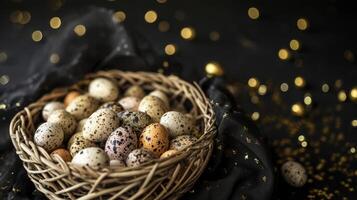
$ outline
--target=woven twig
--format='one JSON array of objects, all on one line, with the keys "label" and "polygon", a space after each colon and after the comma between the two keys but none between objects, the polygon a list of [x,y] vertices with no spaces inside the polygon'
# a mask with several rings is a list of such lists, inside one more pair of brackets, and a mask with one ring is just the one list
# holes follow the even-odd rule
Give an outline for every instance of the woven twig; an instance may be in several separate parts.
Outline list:
[{"label": "woven twig", "polygon": [[[197,84],[192,85],[174,76],[167,77],[157,73],[139,72],[125,72],[117,70],[103,71],[88,75],[82,80],[70,87],[56,89],[25,108],[14,116],[10,125],[10,137],[18,155],[22,161],[28,175],[38,190],[42,192],[50,199],[79,199],[83,200],[96,199],[176,199],[185,192],[189,190],[202,173],[210,157],[213,147],[213,140],[216,130],[214,126],[215,118],[211,105]],[[159,89],[167,93],[171,100],[180,103],[190,102],[190,114],[202,123],[202,135],[197,142],[181,151],[175,156],[164,159],[157,159],[139,166],[130,168],[106,168],[95,171],[87,167],[81,168],[65,162],[58,156],[52,157],[42,148],[34,144],[32,140],[36,125],[38,125],[42,108],[48,101],[61,100],[70,91],[85,91],[90,81],[97,77],[105,77],[113,80],[117,83],[119,88],[126,88],[132,85],[139,85],[148,90]]]}]

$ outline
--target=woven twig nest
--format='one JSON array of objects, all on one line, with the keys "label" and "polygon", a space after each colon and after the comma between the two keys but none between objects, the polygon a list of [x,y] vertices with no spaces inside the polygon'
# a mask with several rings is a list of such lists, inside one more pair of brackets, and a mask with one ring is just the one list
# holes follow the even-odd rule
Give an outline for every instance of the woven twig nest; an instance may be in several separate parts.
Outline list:
[{"label": "woven twig nest", "polygon": [[[10,135],[17,154],[23,162],[23,165],[32,181],[38,190],[42,192],[50,199],[175,199],[190,189],[205,169],[213,148],[213,140],[216,130],[214,126],[215,118],[211,105],[199,87],[188,83],[174,76],[165,76],[157,73],[139,72],[127,72],[112,70],[87,75],[85,79],[70,87],[57,89],[31,104],[15,115],[10,124]],[[190,110],[190,114],[194,116],[201,128],[201,134],[197,142],[181,151],[175,156],[163,159],[157,159],[136,167],[114,168],[106,168],[98,170],[93,170],[89,168],[81,168],[65,162],[58,156],[53,157],[41,147],[35,145],[32,139],[36,128],[41,121],[41,111],[46,102],[63,99],[69,91],[85,91],[91,80],[98,77],[105,77],[116,81],[119,88],[126,88],[132,85],[139,85],[146,90],[160,89],[169,95],[172,101],[182,105]]]}]

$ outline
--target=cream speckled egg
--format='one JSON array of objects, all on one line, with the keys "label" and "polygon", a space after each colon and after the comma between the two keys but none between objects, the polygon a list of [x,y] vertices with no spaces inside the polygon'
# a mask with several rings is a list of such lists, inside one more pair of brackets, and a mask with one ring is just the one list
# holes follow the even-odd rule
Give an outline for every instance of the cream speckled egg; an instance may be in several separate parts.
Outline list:
[{"label": "cream speckled egg", "polygon": [[168,111],[168,109],[163,101],[159,98],[155,96],[147,96],[143,98],[140,103],[139,106],[138,110],[142,112],[147,113],[153,120],[153,122],[159,122],[161,117],[164,113]]},{"label": "cream speckled egg", "polygon": [[111,160],[124,160],[131,151],[137,148],[138,141],[137,136],[132,130],[130,127],[120,127],[115,130],[115,131],[111,133],[106,142],[105,147],[105,151]]},{"label": "cream speckled egg", "polygon": [[305,168],[299,163],[294,161],[288,161],[282,165],[281,170],[284,178],[289,185],[296,187],[301,187],[305,184],[307,180],[307,176]]},{"label": "cream speckled egg", "polygon": [[77,125],[77,122],[75,118],[65,110],[57,110],[53,112],[52,113],[48,118],[48,122],[60,124],[64,133],[64,140],[65,140],[69,139],[76,129]]},{"label": "cream speckled egg", "polygon": [[188,135],[182,135],[175,138],[176,139],[171,140],[170,145],[170,149],[173,149],[179,151],[183,149],[188,146],[192,145],[193,143],[197,141],[197,138],[193,137],[195,136]]},{"label": "cream speckled egg", "polygon": [[138,136],[140,135],[144,128],[152,123],[152,120],[150,116],[145,113],[141,112],[133,112],[127,111],[120,113],[120,115],[119,115],[122,121],[124,127],[125,126],[130,126],[133,130]]},{"label": "cream speckled egg", "polygon": [[141,99],[140,99],[136,97],[125,97],[121,99],[118,102],[119,104],[123,106],[124,110],[133,111],[138,111],[138,109]]},{"label": "cream speckled egg", "polygon": [[91,141],[98,142],[105,141],[108,137],[114,130],[120,126],[120,120],[116,113],[109,109],[103,108],[105,109],[100,109],[93,113],[88,119],[85,123],[83,129],[83,137]]},{"label": "cream speckled egg", "polygon": [[129,96],[136,97],[140,99],[141,99],[145,96],[145,92],[141,87],[137,85],[134,85],[130,87],[125,91],[124,97],[125,95],[126,97]]},{"label": "cream speckled egg", "polygon": [[165,152],[159,157],[161,158],[165,158],[173,156],[179,151],[176,150],[169,150]]},{"label": "cream speckled egg", "polygon": [[81,95],[72,100],[66,108],[66,111],[70,113],[72,115],[78,120],[85,119],[83,118],[87,118],[99,107],[99,103],[97,100],[90,96],[86,95]]},{"label": "cream speckled egg", "polygon": [[72,157],[70,153],[67,149],[61,148],[54,150],[51,154],[51,156],[57,155],[61,157],[65,162],[70,162],[72,159]]},{"label": "cream speckled egg", "polygon": [[135,167],[140,165],[144,163],[152,160],[156,158],[154,154],[150,151],[140,148],[142,149],[136,149],[129,153],[129,154],[126,160],[126,165],[129,167]]},{"label": "cream speckled egg", "polygon": [[89,95],[103,102],[107,102],[116,100],[118,98],[119,92],[117,85],[112,81],[108,79],[104,78],[96,78],[90,82],[88,90],[89,91]]},{"label": "cream speckled egg", "polygon": [[103,149],[96,147],[91,147],[80,150],[74,157],[73,156],[72,163],[79,166],[86,166],[90,167],[94,169],[99,169],[105,167],[109,165],[109,159]]},{"label": "cream speckled egg", "polygon": [[43,147],[46,151],[50,152],[55,149],[61,146],[62,143],[64,138],[64,134],[62,128],[59,124],[49,123],[51,122],[48,122],[41,124],[37,129],[34,135],[34,143],[39,146]]},{"label": "cream speckled egg", "polygon": [[151,96],[155,96],[161,99],[165,104],[167,108],[170,108],[170,103],[169,99],[165,93],[159,90],[155,90],[150,93],[148,94]]},{"label": "cream speckled egg", "polygon": [[77,123],[76,132],[82,132],[83,127],[85,123],[88,118],[85,118],[81,120]]},{"label": "cream speckled egg", "polygon": [[67,149],[71,152],[69,153],[73,156],[81,150],[90,147],[97,147],[97,145],[96,143],[86,139],[83,137],[83,133],[82,132],[78,132],[73,135],[68,142],[67,147]]},{"label": "cream speckled egg", "polygon": [[50,102],[45,105],[42,111],[42,115],[44,120],[47,121],[48,118],[52,112],[56,110],[65,109],[65,107],[63,103],[55,101],[51,102]]},{"label": "cream speckled egg", "polygon": [[126,167],[126,165],[124,161],[122,160],[110,160],[110,166],[111,168]]},{"label": "cream speckled egg", "polygon": [[170,137],[174,138],[180,135],[186,135],[191,133],[194,129],[194,121],[190,118],[179,112],[175,111],[170,111],[168,112],[167,112],[162,116],[160,120],[160,124],[164,125],[169,131]]},{"label": "cream speckled egg", "polygon": [[169,137],[167,129],[162,125],[158,123],[154,123],[146,127],[143,131],[139,138],[140,146],[152,152],[157,156],[159,156],[167,150],[168,150],[169,146]]},{"label": "cream speckled egg", "polygon": [[116,102],[110,101],[112,102],[109,102],[105,103],[98,108],[98,109],[107,108],[111,110],[116,113],[118,113],[124,111],[124,110],[123,106]]}]

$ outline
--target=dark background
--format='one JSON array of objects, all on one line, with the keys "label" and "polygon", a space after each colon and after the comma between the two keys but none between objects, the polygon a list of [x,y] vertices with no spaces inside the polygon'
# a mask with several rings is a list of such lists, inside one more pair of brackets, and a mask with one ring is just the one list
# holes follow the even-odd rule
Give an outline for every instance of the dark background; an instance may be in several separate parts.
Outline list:
[{"label": "dark background", "polygon": [[[210,61],[218,61],[224,69],[226,79],[230,81],[238,102],[248,113],[258,112],[260,116],[257,122],[273,153],[273,160],[278,171],[282,163],[290,158],[299,161],[308,169],[309,181],[303,188],[295,189],[278,179],[274,199],[339,199],[356,197],[357,169],[356,154],[357,129],[350,124],[357,116],[356,102],[348,98],[343,103],[337,98],[338,92],[344,91],[348,94],[351,89],[357,85],[357,68],[355,58],[357,50],[356,8],[351,1],[227,1],[169,0],[165,3],[161,4],[153,0],[147,1],[131,0],[103,1],[65,1],[59,9],[52,9],[53,1],[0,1],[0,53],[5,52],[7,58],[0,63],[0,77],[6,76],[10,81],[0,88],[8,87],[26,78],[28,72],[27,67],[36,51],[46,43],[46,36],[62,30],[52,30],[48,24],[51,17],[56,16],[62,17],[62,27],[67,23],[66,14],[78,11],[89,5],[121,10],[126,13],[125,25],[130,30],[140,33],[151,43],[158,54],[164,54],[164,46],[169,43],[175,44],[178,50],[174,56],[182,65],[190,80],[198,80],[205,76],[204,67]],[[306,106],[306,116],[297,117],[291,114],[291,105],[298,102],[303,103],[304,96],[308,93],[312,96],[314,106]],[[289,49],[289,41],[295,37],[302,46],[300,51],[290,51],[292,58],[286,62],[277,57],[279,49],[284,48]],[[15,24],[10,21],[10,14],[16,10],[25,10],[31,13],[31,21],[24,25]],[[247,82],[250,77],[254,77],[269,87],[266,95],[258,95],[256,90],[248,87]],[[180,29],[186,26],[192,26],[196,31],[196,37],[190,41],[180,38]],[[145,12],[152,9],[158,13],[158,20],[152,24],[146,23],[144,19]],[[309,20],[309,28],[304,31],[299,30],[295,23],[301,16]],[[247,12],[251,6],[258,7],[261,16],[256,20],[249,19]],[[308,84],[304,89],[297,89],[294,85],[295,76],[302,76]],[[170,24],[169,32],[158,31],[158,21],[167,20]],[[39,42],[32,41],[31,35],[34,30],[41,30],[45,37]],[[220,36],[219,41],[212,41],[208,35],[213,31],[219,32]],[[281,83],[287,83],[290,89],[284,94],[279,88]],[[304,135],[307,146],[303,147],[298,139],[298,135]],[[326,83],[330,89],[327,93],[321,92],[321,86]],[[259,102],[250,100],[254,96],[258,98]],[[335,84],[337,80],[341,80],[342,86]]]}]

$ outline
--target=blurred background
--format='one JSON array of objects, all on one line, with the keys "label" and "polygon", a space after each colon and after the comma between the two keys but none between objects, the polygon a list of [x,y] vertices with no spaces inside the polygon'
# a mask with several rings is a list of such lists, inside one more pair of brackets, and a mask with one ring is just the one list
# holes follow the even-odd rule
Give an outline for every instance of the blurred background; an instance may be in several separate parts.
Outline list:
[{"label": "blurred background", "polygon": [[[0,91],[25,79],[30,73],[27,67],[35,54],[46,42],[47,37],[62,31],[63,26],[71,22],[66,20],[71,13],[82,12],[88,6],[106,7],[113,10],[113,19],[124,24],[130,32],[139,33],[148,40],[157,54],[175,58],[190,75],[187,79],[198,81],[206,75],[224,75],[229,83],[229,88],[236,98],[237,102],[258,125],[262,133],[267,139],[277,171],[282,163],[290,159],[297,160],[305,166],[309,176],[308,183],[302,188],[292,188],[279,181],[273,199],[354,199],[356,195],[357,169],[356,154],[357,130],[357,75],[356,56],[357,50],[356,7],[352,1],[319,0],[315,1],[299,0],[288,1],[278,0],[273,1],[209,0],[204,1],[192,0],[151,0],[147,1],[129,0],[68,1],[62,0],[30,1],[22,0],[1,0],[0,5]],[[85,24],[77,24],[72,31],[80,37],[85,37]],[[53,52],[48,61],[54,63],[59,62],[60,56]],[[0,109],[4,109],[4,105],[0,103]]]}]

